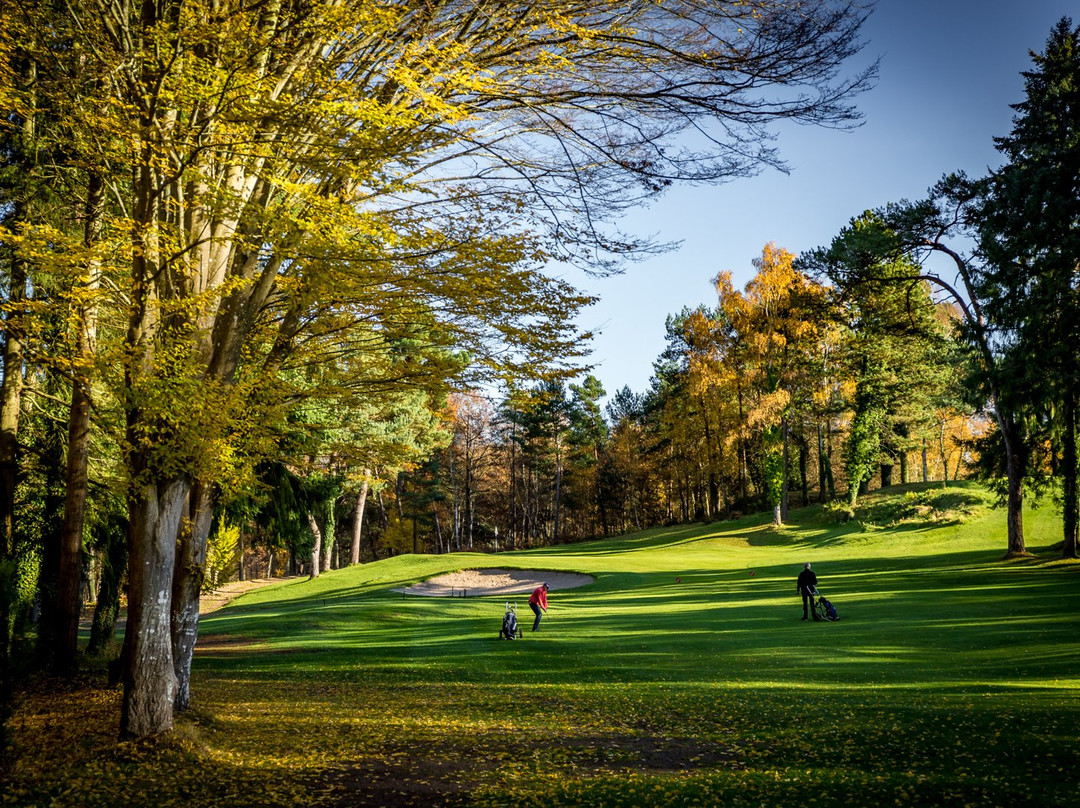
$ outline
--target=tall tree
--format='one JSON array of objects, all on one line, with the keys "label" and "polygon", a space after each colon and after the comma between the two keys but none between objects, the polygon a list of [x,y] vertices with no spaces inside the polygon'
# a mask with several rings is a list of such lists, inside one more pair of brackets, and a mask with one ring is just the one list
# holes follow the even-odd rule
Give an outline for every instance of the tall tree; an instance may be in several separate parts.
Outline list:
[{"label": "tall tree", "polygon": [[[273,384],[285,363],[328,327],[396,331],[416,317],[431,316],[444,326],[444,338],[504,377],[551,365],[567,370],[581,353],[571,317],[587,299],[541,271],[542,260],[555,254],[605,269],[608,260],[642,244],[604,228],[611,215],[679,179],[706,181],[744,175],[778,160],[762,125],[776,119],[844,126],[857,120],[850,98],[869,84],[873,70],[842,78],[840,67],[856,50],[864,11],[854,3],[696,2],[534,2],[489,5],[404,0],[390,5],[258,0],[254,3],[121,0],[117,3],[23,4],[42,14],[42,30],[66,32],[87,73],[103,80],[80,88],[57,132],[105,132],[116,145],[103,180],[120,207],[113,224],[129,229],[128,272],[111,301],[128,322],[120,399],[126,408],[125,463],[129,480],[131,573],[121,733],[142,737],[171,727],[177,683],[170,633],[191,633],[210,515],[222,495],[218,480],[238,477],[235,441],[247,439],[252,391]],[[704,135],[701,149],[674,148],[673,137],[689,127]]]},{"label": "tall tree", "polygon": [[579,384],[571,384],[569,411],[570,434],[569,439],[574,451],[571,461],[578,508],[589,522],[589,528],[581,527],[586,533],[593,535],[608,531],[608,521],[599,474],[608,438],[608,428],[603,418],[600,401],[605,394],[601,382],[591,374],[587,374]]},{"label": "tall tree", "polygon": [[928,282],[917,278],[921,270],[908,258],[902,256],[873,265],[874,283],[853,282],[846,268],[832,267],[830,272],[844,305],[834,308],[846,320],[848,361],[855,388],[852,401],[854,415],[845,454],[849,487],[849,505],[853,505],[879,466],[883,474],[883,485],[888,484],[889,472],[906,433],[934,420],[935,397],[957,387],[951,369],[956,357],[932,299]]},{"label": "tall tree", "polygon": [[700,367],[705,379],[719,389],[727,388],[727,400],[738,404],[736,418],[721,419],[736,427],[728,430],[742,455],[751,441],[760,447],[760,476],[768,504],[773,510],[775,524],[781,524],[787,515],[792,432],[801,412],[820,386],[817,356],[822,344],[826,295],[822,287],[794,267],[794,254],[768,243],[754,265],[758,271],[741,294],[732,287],[730,273],[722,273],[715,281],[720,300],[715,319],[710,321],[703,312],[697,312],[686,323],[691,342],[710,346],[690,368]]},{"label": "tall tree", "polygon": [[604,467],[605,493],[610,504],[609,509],[614,523],[620,531],[626,531],[630,525],[641,525],[642,502],[638,494],[647,490],[646,451],[650,442],[646,432],[646,397],[638,395],[625,386],[612,396],[605,411],[611,424],[611,438],[609,444],[609,458]]},{"label": "tall tree", "polygon": [[[957,325],[961,339],[969,346],[970,377],[975,389],[976,406],[986,406],[994,417],[1001,435],[1006,484],[1007,552],[1011,555],[1026,554],[1023,526],[1024,480],[1027,462],[1027,442],[1021,414],[1022,406],[1006,383],[1008,373],[993,326],[984,310],[988,292],[982,282],[987,267],[979,254],[966,255],[961,248],[966,238],[977,237],[977,204],[981,198],[981,184],[961,175],[948,175],[931,189],[926,200],[891,204],[853,219],[827,248],[813,249],[799,258],[808,271],[827,275],[841,288],[897,286],[904,290],[925,282],[949,299],[958,314]],[[944,255],[959,280],[954,281],[924,261],[931,255]],[[907,260],[908,272],[894,271],[901,260]]]},{"label": "tall tree", "polygon": [[1052,413],[1060,438],[1064,520],[1063,556],[1076,558],[1080,513],[1080,491],[1078,487],[1077,424],[1080,401],[1080,203],[1080,29],[1064,16],[1053,28],[1042,53],[1032,53],[1033,69],[1024,72],[1025,99],[1012,107],[1017,111],[1010,134],[995,140],[1007,163],[989,176],[978,215],[979,244],[988,264],[983,282],[987,315],[994,323],[1004,351],[1015,370],[1011,378],[1027,395]]},{"label": "tall tree", "polygon": [[790,470],[790,436],[797,416],[823,382],[816,372],[819,365],[816,355],[822,344],[826,296],[826,290],[795,267],[793,254],[769,243],[754,264],[758,271],[745,290],[751,318],[746,326],[752,361],[757,379],[755,402],[748,414],[748,420],[762,427],[767,486],[774,511],[774,522],[780,525],[787,517]]},{"label": "tall tree", "polygon": [[493,407],[485,398],[476,394],[452,396],[450,402],[453,418],[453,439],[450,449],[457,456],[453,464],[456,479],[452,480],[455,502],[460,502],[460,525],[455,524],[455,532],[464,536],[466,549],[473,549],[474,535],[477,519],[476,511],[480,485],[487,467],[491,466],[493,443],[492,436]]},{"label": "tall tree", "polygon": [[19,559],[22,554],[15,528],[16,491],[20,461],[19,428],[23,405],[25,339],[28,322],[28,283],[31,272],[28,232],[33,227],[38,193],[39,110],[36,56],[27,45],[36,39],[37,15],[30,15],[30,19],[13,21],[13,30],[6,31],[0,41],[0,63],[4,65],[3,99],[6,103],[2,133],[5,159],[3,192],[4,304],[2,356],[3,376],[0,385],[0,539],[2,546],[0,563],[0,729],[8,715],[12,696],[12,626],[17,617],[21,573]]},{"label": "tall tree", "polygon": [[[717,309],[711,312],[701,307],[680,319],[686,355],[685,390],[680,394],[696,400],[692,412],[698,416],[704,439],[705,457],[708,465],[709,509],[714,517],[719,514],[721,493],[725,512],[729,509],[735,490],[742,500],[746,501],[746,457],[747,435],[743,429],[745,409],[745,347],[735,321],[741,320],[744,299],[732,290],[729,273],[722,273],[715,281],[720,300]],[[732,471],[724,459],[737,458],[737,469]]]}]

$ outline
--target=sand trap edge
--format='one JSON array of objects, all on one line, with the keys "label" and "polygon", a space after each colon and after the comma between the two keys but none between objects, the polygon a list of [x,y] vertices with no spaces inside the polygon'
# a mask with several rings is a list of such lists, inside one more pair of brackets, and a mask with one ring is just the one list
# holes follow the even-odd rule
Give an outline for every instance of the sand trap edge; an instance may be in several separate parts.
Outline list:
[{"label": "sand trap edge", "polygon": [[582,574],[548,570],[528,570],[488,568],[463,570],[442,574],[407,587],[395,590],[404,594],[431,597],[471,597],[527,594],[546,581],[550,591],[564,590],[580,587],[594,582],[596,578]]}]

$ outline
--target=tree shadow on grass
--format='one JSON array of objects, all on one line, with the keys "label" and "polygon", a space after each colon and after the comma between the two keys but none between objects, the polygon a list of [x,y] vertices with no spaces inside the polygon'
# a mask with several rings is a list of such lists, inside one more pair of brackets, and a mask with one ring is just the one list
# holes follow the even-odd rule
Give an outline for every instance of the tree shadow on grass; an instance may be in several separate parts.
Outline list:
[{"label": "tree shadow on grass", "polygon": [[562,557],[590,557],[618,555],[636,551],[664,549],[739,533],[743,531],[756,530],[759,526],[768,524],[771,517],[763,512],[735,520],[720,520],[712,522],[650,529],[633,537],[617,537],[567,545],[557,545],[527,550],[529,557],[551,555]]},{"label": "tree shadow on grass", "polygon": [[412,804],[450,807],[471,804],[466,796],[505,765],[506,760],[529,761],[545,760],[546,768],[578,773],[588,771],[590,778],[620,776],[633,772],[649,775],[660,773],[685,773],[697,770],[745,770],[745,752],[715,740],[661,736],[646,733],[588,732],[573,734],[548,730],[540,737],[537,732],[515,736],[498,733],[486,733],[458,739],[452,747],[442,741],[389,745],[353,764],[329,769],[322,777],[336,790],[331,806],[378,806]]},{"label": "tree shadow on grass", "polygon": [[[316,594],[289,602],[238,603],[204,620],[202,626],[207,635],[240,634],[259,639],[270,637],[280,641],[347,623],[356,610],[366,611],[368,621],[375,626],[394,625],[405,615],[417,615],[416,619],[436,621],[444,613],[457,611],[456,599],[414,598],[389,594],[383,582]],[[684,608],[748,598],[794,598],[794,582],[801,564],[756,565],[753,570],[693,568],[673,573],[604,573],[601,581],[583,589],[563,591],[551,599],[557,614],[560,603],[597,604],[617,603],[621,609],[650,608],[669,601]],[[994,554],[982,551],[965,551],[922,556],[917,561],[904,557],[828,561],[815,566],[821,577],[821,589],[842,602],[843,593],[854,589],[923,590],[929,587],[948,587],[953,576],[979,574],[989,589],[1016,586],[1015,567],[998,563]],[[504,602],[510,600],[527,612],[523,597],[465,598],[466,604],[490,603],[493,624],[501,620]]]}]

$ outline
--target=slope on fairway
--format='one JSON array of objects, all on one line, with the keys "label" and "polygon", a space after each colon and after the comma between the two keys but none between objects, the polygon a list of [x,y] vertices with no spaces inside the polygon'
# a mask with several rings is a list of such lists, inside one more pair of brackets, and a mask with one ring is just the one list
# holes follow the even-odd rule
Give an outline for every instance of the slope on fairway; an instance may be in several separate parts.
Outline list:
[{"label": "slope on fairway", "polygon": [[[203,621],[193,684],[227,759],[271,761],[283,771],[304,772],[305,794],[328,788],[332,804],[515,805],[803,805],[811,794],[816,805],[1066,805],[1080,784],[1080,648],[1075,631],[1080,566],[1054,560],[1061,523],[1051,508],[1027,513],[1028,544],[1040,557],[1003,562],[1004,522],[977,485],[912,486],[867,498],[854,519],[842,524],[818,507],[793,511],[790,525],[775,530],[764,516],[704,525],[656,529],[622,539],[491,555],[403,556],[255,591]],[[453,569],[492,567],[578,572],[596,578],[588,587],[552,593],[541,631],[510,643],[496,638],[507,597],[422,598],[394,591]],[[805,561],[813,562],[821,590],[839,609],[839,623],[803,623],[794,578]]]},{"label": "slope on fairway", "polygon": [[[940,495],[959,507],[928,513],[936,522],[902,521],[890,530],[855,521],[838,525],[816,509],[793,513],[792,526],[774,530],[763,517],[709,525],[654,530],[625,539],[497,555],[498,567],[560,570],[595,576],[594,585],[554,594],[540,634],[528,634],[519,648],[493,646],[507,599],[527,614],[526,597],[427,599],[404,596],[392,590],[443,572],[493,565],[491,555],[403,556],[258,591],[203,624],[200,656],[210,662],[216,648],[235,642],[267,652],[247,661],[274,671],[298,666],[397,676],[406,658],[423,667],[426,679],[440,675],[507,682],[547,675],[552,684],[617,678],[640,681],[713,681],[750,686],[781,683],[800,688],[858,684],[995,686],[1014,677],[1022,651],[1024,679],[1073,685],[1058,646],[1071,643],[1072,629],[1060,619],[1063,596],[1075,604],[1076,568],[1000,563],[1004,539],[998,513],[985,510],[985,495],[972,486],[955,487]],[[842,620],[832,625],[804,625],[793,581],[804,561],[811,561],[819,576],[819,589],[836,604]],[[905,495],[880,496],[866,514],[894,519],[904,506]],[[1056,518],[1046,510],[1029,518],[1029,532],[1053,538]],[[908,493],[916,518],[930,496]],[[317,650],[317,659],[295,656]]]}]

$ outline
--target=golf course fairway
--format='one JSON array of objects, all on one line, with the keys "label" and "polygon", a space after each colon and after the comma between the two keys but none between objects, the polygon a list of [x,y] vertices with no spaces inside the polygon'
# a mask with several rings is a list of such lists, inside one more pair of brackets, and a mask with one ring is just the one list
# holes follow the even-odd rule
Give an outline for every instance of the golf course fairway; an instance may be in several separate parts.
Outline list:
[{"label": "golf course fairway", "polygon": [[[1080,565],[1059,560],[1060,519],[1051,505],[1026,512],[1027,541],[1035,556],[1005,561],[1004,515],[977,484],[900,486],[866,498],[852,520],[841,522],[818,506],[792,511],[789,525],[774,529],[766,516],[658,529],[618,539],[491,555],[402,556],[262,588],[203,618],[192,679],[193,706],[167,738],[116,745],[119,694],[95,679],[64,695],[44,685],[25,695],[12,722],[16,759],[1,804],[69,806],[171,805],[678,806],[1080,805]],[[399,590],[450,570],[488,567],[575,572],[596,578],[585,587],[549,592],[550,610],[535,634],[526,596],[417,598]],[[840,616],[836,623],[803,622],[794,579],[808,560]],[[497,640],[506,602],[516,603],[525,637],[511,642]]]}]

